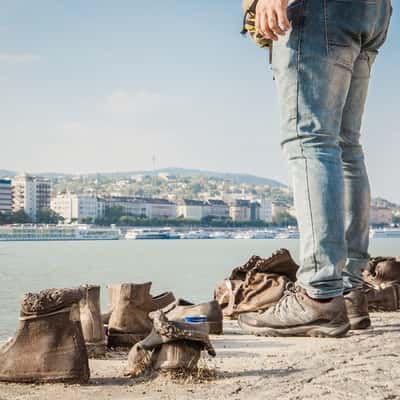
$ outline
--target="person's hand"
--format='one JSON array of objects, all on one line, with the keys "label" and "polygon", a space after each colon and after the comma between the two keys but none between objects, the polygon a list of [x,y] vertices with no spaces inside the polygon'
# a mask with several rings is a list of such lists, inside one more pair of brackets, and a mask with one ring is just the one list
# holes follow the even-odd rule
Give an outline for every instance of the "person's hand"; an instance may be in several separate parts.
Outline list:
[{"label": "person's hand", "polygon": [[274,41],[278,40],[278,35],[284,35],[289,28],[290,30],[290,23],[287,17],[287,8],[288,0],[259,0],[256,9],[256,28],[259,33],[265,37]]}]

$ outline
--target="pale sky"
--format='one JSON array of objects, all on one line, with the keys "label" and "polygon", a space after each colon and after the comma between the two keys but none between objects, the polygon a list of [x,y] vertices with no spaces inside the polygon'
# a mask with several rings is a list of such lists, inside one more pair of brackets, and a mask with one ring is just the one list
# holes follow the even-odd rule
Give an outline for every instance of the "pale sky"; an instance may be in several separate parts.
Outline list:
[{"label": "pale sky", "polygon": [[[239,1],[193,0],[154,0],[150,2],[134,0],[2,0],[0,16],[0,169],[37,172],[92,172],[152,169],[152,154],[156,155],[157,167],[177,166],[221,171],[251,173],[289,183],[286,162],[281,152],[277,102],[274,82],[263,52],[240,35],[242,15]],[[400,203],[399,158],[400,141],[399,118],[400,83],[398,72],[400,64],[400,10],[395,7],[388,41],[375,64],[363,132],[363,136],[374,195],[381,195]]]}]

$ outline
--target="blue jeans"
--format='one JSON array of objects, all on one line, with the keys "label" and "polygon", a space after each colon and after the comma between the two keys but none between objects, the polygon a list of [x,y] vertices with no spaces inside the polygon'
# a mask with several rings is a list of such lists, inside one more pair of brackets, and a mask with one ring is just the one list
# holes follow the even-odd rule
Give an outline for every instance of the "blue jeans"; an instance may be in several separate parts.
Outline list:
[{"label": "blue jeans", "polygon": [[370,189],[360,138],[360,129],[372,66],[378,50],[385,41],[391,15],[391,0],[291,0],[288,7],[288,16],[292,23],[291,31],[274,43],[272,65],[279,93],[283,138],[282,147],[288,159],[293,182],[294,196],[300,234],[300,248],[301,266],[298,273],[298,283],[313,298],[328,298],[342,295],[344,290],[350,290],[361,286],[361,272],[368,262]]}]

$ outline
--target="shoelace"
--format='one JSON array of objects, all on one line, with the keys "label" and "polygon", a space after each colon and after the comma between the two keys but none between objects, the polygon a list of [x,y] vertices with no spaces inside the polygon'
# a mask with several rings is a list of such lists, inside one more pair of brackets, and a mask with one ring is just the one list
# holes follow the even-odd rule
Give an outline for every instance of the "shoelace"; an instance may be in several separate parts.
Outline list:
[{"label": "shoelace", "polygon": [[275,305],[275,308],[274,313],[279,315],[282,311],[284,314],[287,310],[291,308],[289,304],[289,302],[294,301],[291,299],[296,298],[296,299],[297,304],[302,308],[300,309],[305,310],[303,306],[299,300],[298,300],[297,296],[300,292],[300,288],[293,282],[287,282],[286,285],[285,290],[282,297],[279,302]]}]

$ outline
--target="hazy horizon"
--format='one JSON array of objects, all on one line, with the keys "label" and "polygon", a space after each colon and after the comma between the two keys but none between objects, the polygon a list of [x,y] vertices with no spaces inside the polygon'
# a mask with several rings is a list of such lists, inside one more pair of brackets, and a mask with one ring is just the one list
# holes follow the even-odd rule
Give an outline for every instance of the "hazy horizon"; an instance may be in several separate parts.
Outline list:
[{"label": "hazy horizon", "polygon": [[[111,3],[106,0],[90,0],[74,4],[67,0],[31,2],[20,0],[4,0],[0,20],[0,98],[2,102],[0,113],[0,145],[2,149],[0,169],[31,172],[89,173],[146,170],[153,169],[152,157],[156,154],[156,170],[176,165],[184,168],[250,174],[276,180],[290,185],[287,165],[280,148],[278,108],[275,87],[265,53],[239,34],[242,22],[240,0],[229,5],[209,0],[198,2],[184,2],[177,0],[159,0],[152,3],[157,11],[155,15],[147,4],[123,0]],[[399,9],[395,6],[388,40],[374,66],[369,98],[362,133],[374,196],[381,196],[400,203],[400,186],[395,181],[400,140],[397,118],[400,96],[400,82],[397,76],[400,54],[397,47],[400,42]]]}]

